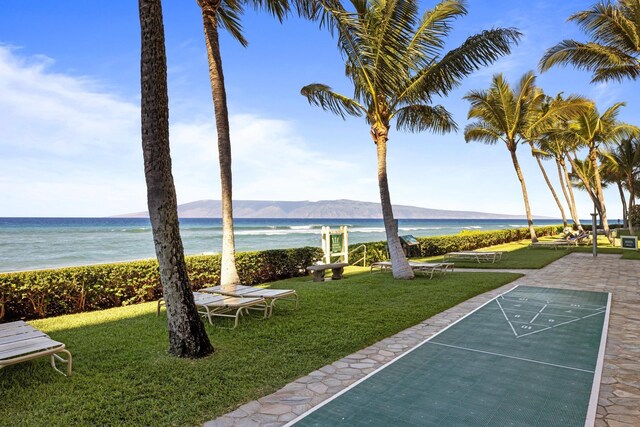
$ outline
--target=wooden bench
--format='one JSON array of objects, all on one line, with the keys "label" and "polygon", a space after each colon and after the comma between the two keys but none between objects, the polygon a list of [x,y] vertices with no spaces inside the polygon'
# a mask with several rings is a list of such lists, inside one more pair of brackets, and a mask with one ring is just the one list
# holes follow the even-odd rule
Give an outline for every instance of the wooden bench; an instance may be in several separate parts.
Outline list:
[{"label": "wooden bench", "polygon": [[309,271],[313,272],[313,282],[319,282],[324,281],[325,271],[331,268],[333,275],[332,280],[341,280],[344,269],[349,263],[332,263],[328,264],[322,264],[309,266],[306,268],[308,272]]}]

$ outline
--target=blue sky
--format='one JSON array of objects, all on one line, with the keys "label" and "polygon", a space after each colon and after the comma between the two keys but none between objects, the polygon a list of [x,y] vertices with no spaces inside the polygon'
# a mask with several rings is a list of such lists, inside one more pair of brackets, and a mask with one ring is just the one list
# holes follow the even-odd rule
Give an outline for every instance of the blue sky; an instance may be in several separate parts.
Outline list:
[{"label": "blue sky", "polygon": [[[22,0],[2,0],[0,8],[0,216],[104,216],[147,209],[139,133],[139,27],[137,2],[69,0],[62,2],[26,2]],[[292,18],[280,24],[269,16],[249,10],[242,19],[250,47],[244,48],[223,33],[221,43],[231,121],[235,199],[317,200],[343,198],[378,202],[375,149],[364,119],[343,119],[309,105],[299,92],[303,85],[319,81],[349,95],[351,91],[335,41],[315,24]],[[507,149],[502,145],[465,144],[462,132],[444,135],[400,133],[394,130],[390,133],[388,165],[392,202],[432,208],[525,214],[520,189]],[[219,198],[220,190],[214,122],[201,18],[196,1],[167,0],[163,1],[168,61],[172,156],[179,203]],[[526,70],[535,69],[544,50],[565,38],[585,39],[574,24],[565,22],[570,13],[588,8],[592,1],[469,0],[469,14],[456,22],[447,47],[454,48],[470,35],[492,27],[517,27],[525,35],[511,55],[474,74],[440,103],[450,110],[461,129],[465,127],[468,103],[461,99],[468,90],[487,88],[493,73],[502,72],[514,83]],[[620,118],[638,125],[637,83],[590,85],[587,72],[557,68],[539,76],[538,84],[548,93],[577,93],[594,99],[602,111],[616,101],[627,101]],[[559,218],[556,207],[526,146],[518,149],[534,214]],[[615,187],[605,192],[610,219],[621,218],[621,206]],[[577,192],[581,218],[588,218],[592,205],[585,193]],[[546,163],[551,176],[555,177],[554,163]],[[421,1],[422,11],[436,2]]]}]

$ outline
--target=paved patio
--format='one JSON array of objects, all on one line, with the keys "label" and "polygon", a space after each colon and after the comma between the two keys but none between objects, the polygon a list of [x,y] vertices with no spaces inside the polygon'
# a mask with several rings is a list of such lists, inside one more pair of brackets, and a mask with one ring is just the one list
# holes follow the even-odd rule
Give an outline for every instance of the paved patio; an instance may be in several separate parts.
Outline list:
[{"label": "paved patio", "polygon": [[613,296],[604,364],[595,426],[626,427],[640,426],[640,262],[620,259],[619,255],[599,255],[595,260],[591,254],[572,253],[540,270],[516,270],[525,276],[512,283],[473,298],[401,332],[298,379],[272,394],[240,406],[237,410],[206,423],[204,427],[251,426],[281,426],[345,388],[354,382],[410,349],[482,304],[516,285],[525,285],[611,292]]}]

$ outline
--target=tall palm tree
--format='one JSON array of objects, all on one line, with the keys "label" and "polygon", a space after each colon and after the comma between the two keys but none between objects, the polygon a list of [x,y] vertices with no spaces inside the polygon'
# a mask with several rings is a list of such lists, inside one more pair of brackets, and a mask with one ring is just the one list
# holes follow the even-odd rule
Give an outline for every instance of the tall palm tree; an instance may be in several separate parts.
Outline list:
[{"label": "tall palm tree", "polygon": [[470,37],[461,46],[444,53],[445,40],[452,28],[451,21],[467,13],[465,2],[460,0],[443,0],[420,17],[416,0],[351,0],[352,12],[338,3],[319,0],[324,9],[324,18],[338,34],[338,45],[345,58],[347,75],[354,87],[353,98],[335,92],[324,84],[310,84],[300,90],[310,103],[341,116],[364,116],[370,127],[370,132],[377,149],[378,181],[382,211],[394,278],[413,279],[413,273],[402,250],[393,213],[388,183],[386,159],[389,130],[394,119],[397,129],[415,132],[429,130],[441,133],[456,130],[456,125],[448,111],[442,105],[433,105],[433,97],[447,95],[465,77],[482,66],[489,64],[510,51],[510,46],[519,39],[520,33],[513,29],[492,29]]},{"label": "tall palm tree", "polygon": [[[618,121],[619,110],[626,104],[619,102],[610,107],[601,116],[595,105],[579,115],[569,123],[568,133],[575,138],[579,147],[583,147],[588,149],[587,157],[594,175],[593,184],[593,194],[595,198],[596,207],[600,216],[606,237],[612,242],[608,222],[606,208],[598,159],[602,147],[622,138],[634,136],[640,133],[640,129],[632,125]],[[585,186],[589,187],[586,177],[580,176]],[[573,159],[569,156],[572,165],[575,169],[575,154]]]},{"label": "tall palm tree", "polygon": [[[221,182],[222,232],[221,285],[224,287],[240,283],[235,261],[235,250],[232,197],[231,143],[227,102],[218,31],[219,27],[225,28],[243,47],[248,43],[242,34],[242,29],[239,18],[246,3],[238,0],[196,0],[201,9],[203,21],[209,68],[210,81],[215,114]],[[281,21],[289,9],[288,0],[255,0],[251,2],[256,6],[263,6]]]},{"label": "tall palm tree", "polygon": [[567,151],[571,150],[567,140],[560,136],[560,131],[566,127],[566,121],[558,121],[554,126],[554,132],[547,132],[538,142],[539,149],[553,157],[556,164],[560,185],[572,219],[579,231],[583,230],[579,217],[571,182],[566,164],[566,159]]},{"label": "tall palm tree", "polygon": [[590,9],[576,13],[570,16],[567,20],[576,22],[591,40],[585,43],[572,40],[564,40],[546,52],[540,62],[540,70],[545,71],[555,65],[564,65],[571,64],[578,68],[592,72],[592,82],[635,80],[640,76],[640,21],[640,0],[619,0],[615,2],[604,0],[593,5]]},{"label": "tall palm tree", "polygon": [[543,176],[544,181],[549,189],[560,212],[561,218],[563,222],[563,227],[567,227],[567,218],[562,204],[548,176],[545,168],[542,162],[542,159],[548,159],[552,157],[547,153],[541,149],[535,146],[535,140],[527,140],[531,148],[532,154],[536,161]]},{"label": "tall palm tree", "polygon": [[[629,227],[628,218],[628,209],[626,197],[624,190],[624,184],[623,182],[624,178],[619,168],[615,163],[609,152],[603,152],[600,157],[601,165],[601,178],[604,184],[615,183],[618,190],[621,201],[623,213],[623,227],[627,228]],[[632,231],[633,227],[631,227]]]},{"label": "tall palm tree", "polygon": [[193,358],[202,357],[211,353],[213,349],[196,308],[186,267],[182,242],[179,230],[176,195],[172,174],[169,141],[169,120],[164,32],[160,0],[139,0],[139,11],[141,30],[141,119],[142,141],[148,205],[163,292],[163,297],[166,303],[170,346],[168,351],[175,356]]},{"label": "tall palm tree", "polygon": [[520,184],[531,238],[533,242],[537,241],[533,223],[525,180],[520,167],[516,152],[520,142],[525,142],[541,135],[558,120],[567,118],[584,108],[587,102],[577,97],[570,97],[564,102],[555,103],[552,108],[543,109],[545,95],[535,84],[536,75],[531,71],[524,74],[515,88],[511,87],[502,74],[498,74],[493,77],[489,90],[471,91],[463,98],[470,102],[471,106],[467,118],[476,120],[465,127],[465,138],[466,142],[475,141],[491,144],[503,141],[510,154],[513,165]]},{"label": "tall palm tree", "polygon": [[630,210],[636,205],[636,183],[638,174],[640,174],[640,140],[637,138],[625,138],[618,142],[613,150],[604,152],[602,157],[603,163],[609,174],[613,176],[615,181],[619,184],[619,189],[622,195],[622,187],[626,188],[629,193],[628,205],[623,196],[622,199],[624,208],[623,210],[625,222],[625,227],[633,228],[635,224],[628,222],[629,219],[627,213]]}]

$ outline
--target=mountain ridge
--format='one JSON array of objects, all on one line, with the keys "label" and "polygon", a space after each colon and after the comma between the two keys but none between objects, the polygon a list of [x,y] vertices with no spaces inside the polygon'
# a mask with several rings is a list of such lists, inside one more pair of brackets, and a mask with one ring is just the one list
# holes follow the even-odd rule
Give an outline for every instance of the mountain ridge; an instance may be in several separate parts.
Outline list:
[{"label": "mountain ridge", "polygon": [[[345,199],[336,200],[296,201],[233,200],[234,218],[300,218],[335,219],[342,218],[375,219],[382,218],[380,203],[358,201]],[[515,215],[470,211],[445,210],[404,205],[393,205],[395,219],[524,219],[525,215]],[[200,200],[178,205],[178,214],[180,218],[221,218],[221,200]],[[148,217],[148,211],[116,215],[113,217],[138,218]],[[544,219],[548,217],[536,216],[533,218]]]}]

